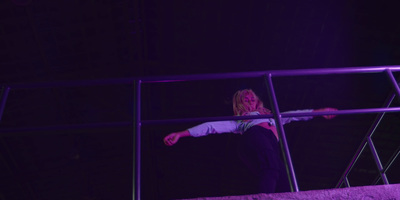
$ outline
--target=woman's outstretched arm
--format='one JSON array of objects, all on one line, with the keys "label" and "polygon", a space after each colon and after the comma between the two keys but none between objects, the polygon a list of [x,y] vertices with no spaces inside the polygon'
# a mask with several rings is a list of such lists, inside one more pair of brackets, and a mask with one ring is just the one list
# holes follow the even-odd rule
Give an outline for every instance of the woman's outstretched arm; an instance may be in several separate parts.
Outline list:
[{"label": "woman's outstretched arm", "polygon": [[171,146],[178,142],[178,140],[182,137],[192,136],[193,137],[198,137],[205,136],[210,134],[231,133],[239,133],[238,130],[238,123],[235,121],[215,121],[213,122],[208,122],[201,124],[180,132],[175,132],[171,133],[164,138],[164,142],[167,146]]}]

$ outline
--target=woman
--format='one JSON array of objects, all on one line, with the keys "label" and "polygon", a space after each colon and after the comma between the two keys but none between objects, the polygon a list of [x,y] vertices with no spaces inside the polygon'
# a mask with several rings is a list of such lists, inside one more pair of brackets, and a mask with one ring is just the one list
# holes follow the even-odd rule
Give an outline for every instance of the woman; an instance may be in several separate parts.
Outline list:
[{"label": "woman", "polygon": [[[242,135],[240,141],[237,146],[239,156],[254,176],[256,185],[251,193],[264,193],[289,192],[290,188],[284,165],[280,155],[279,140],[274,119],[254,119],[250,120],[207,122],[180,132],[171,133],[164,138],[164,143],[169,146],[176,144],[180,138],[189,136],[196,137],[204,136],[209,134],[230,133],[237,133]],[[234,115],[238,116],[259,115],[270,114],[271,112],[263,106],[262,102],[254,92],[250,89],[236,91],[233,97],[233,107]],[[304,117],[298,117],[282,118],[282,123],[286,124],[292,121],[309,120],[313,118],[311,115]],[[291,112],[306,112],[329,111],[338,110],[334,108],[323,108],[315,110],[310,109],[306,110],[290,111]],[[335,116],[330,115],[323,118],[330,119]]]}]

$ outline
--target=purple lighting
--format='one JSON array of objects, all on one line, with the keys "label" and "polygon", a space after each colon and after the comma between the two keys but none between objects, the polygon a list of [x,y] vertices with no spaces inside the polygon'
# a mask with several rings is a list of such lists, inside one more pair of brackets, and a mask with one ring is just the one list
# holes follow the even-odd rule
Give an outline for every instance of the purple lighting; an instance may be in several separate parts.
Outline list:
[{"label": "purple lighting", "polygon": [[[105,123],[79,124],[77,125],[70,124],[63,126],[4,128],[0,128],[0,132],[17,132],[45,130],[53,130],[62,129],[62,130],[83,128],[127,126],[132,127],[134,135],[133,162],[134,169],[132,169],[133,175],[132,185],[133,191],[132,197],[135,199],[141,199],[142,187],[141,188],[142,162],[142,145],[141,140],[142,126],[153,125],[179,123],[232,120],[272,118],[276,121],[276,127],[281,138],[280,142],[285,158],[286,168],[290,178],[292,191],[299,191],[290,153],[281,119],[289,117],[314,116],[337,115],[372,114],[377,114],[377,118],[372,125],[353,158],[336,186],[339,187],[343,184],[350,185],[348,179],[348,175],[357,161],[361,153],[368,145],[372,150],[374,160],[380,172],[381,177],[384,183],[388,184],[386,176],[386,170],[390,165],[383,167],[376,152],[371,138],[385,113],[389,113],[400,112],[400,107],[390,107],[391,103],[396,96],[400,99],[400,89],[397,81],[393,75],[394,72],[400,72],[400,66],[375,66],[370,67],[333,68],[319,69],[283,70],[212,74],[203,74],[172,76],[154,77],[136,77],[117,79],[93,80],[69,81],[34,83],[11,84],[3,88],[0,98],[0,120],[3,113],[8,95],[11,90],[38,88],[74,87],[81,86],[114,85],[119,84],[133,86],[133,117],[132,121]],[[144,102],[151,102],[144,99],[141,101],[145,92],[142,84],[172,83],[177,82],[201,81],[229,79],[243,79],[246,78],[263,78],[268,88],[267,92],[269,97],[273,114],[265,115],[243,116],[219,116],[192,118],[162,119],[147,119],[146,115],[142,116]],[[374,108],[364,108],[311,112],[281,113],[275,89],[273,83],[275,77],[305,76],[333,75],[346,74],[386,74],[389,82],[394,90],[393,94],[382,107]],[[132,92],[131,87],[128,92]]]}]

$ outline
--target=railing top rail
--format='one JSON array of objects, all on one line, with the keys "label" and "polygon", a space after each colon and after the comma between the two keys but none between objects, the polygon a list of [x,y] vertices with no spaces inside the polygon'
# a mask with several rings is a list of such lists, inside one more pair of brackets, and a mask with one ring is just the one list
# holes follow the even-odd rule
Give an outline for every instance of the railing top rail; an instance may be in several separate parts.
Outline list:
[{"label": "railing top rail", "polygon": [[342,74],[368,73],[379,73],[388,70],[395,72],[400,70],[400,66],[373,66],[369,67],[359,67],[337,68],[331,68],[309,69],[280,70],[263,71],[241,72],[230,73],[210,74],[186,75],[182,75],[162,77],[149,77],[141,79],[144,83],[161,82],[174,82],[185,81],[202,80],[225,79],[246,78],[250,78],[261,77],[265,75],[270,75],[274,77],[293,76],[316,75]]},{"label": "railing top rail", "polygon": [[186,75],[167,76],[141,77],[120,78],[114,79],[92,80],[59,81],[55,82],[24,83],[6,84],[13,89],[23,89],[44,88],[65,87],[88,86],[104,85],[123,84],[130,84],[136,81],[140,81],[144,83],[169,82],[189,81],[204,80],[226,79],[249,78],[261,77],[268,74],[274,77],[291,76],[318,75],[341,74],[368,73],[379,73],[388,70],[395,72],[400,71],[400,66],[372,66],[368,67],[359,67],[337,68],[306,69],[282,70],[262,71],[244,72],[224,73],[208,74]]}]

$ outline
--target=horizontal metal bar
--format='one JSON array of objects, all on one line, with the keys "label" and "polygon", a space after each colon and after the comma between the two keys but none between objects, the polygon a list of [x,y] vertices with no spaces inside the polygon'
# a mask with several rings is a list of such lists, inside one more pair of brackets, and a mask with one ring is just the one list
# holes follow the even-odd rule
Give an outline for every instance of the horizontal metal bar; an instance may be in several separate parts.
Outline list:
[{"label": "horizontal metal bar", "polygon": [[312,112],[308,112],[288,113],[281,113],[282,115],[282,117],[292,117],[311,116],[315,116],[334,115],[340,115],[359,114],[377,113],[388,112],[398,112],[400,111],[400,107],[391,107],[389,108],[376,108],[356,109],[340,110],[334,111],[330,111]]},{"label": "horizontal metal bar", "polygon": [[378,73],[383,72],[389,69],[389,70],[394,71],[400,71],[400,66],[374,66],[370,67],[360,67],[338,68],[332,68],[310,69],[289,70],[271,71],[271,75],[276,77],[281,76],[294,76],[313,75],[322,75],[341,74],[345,74],[366,73]]},{"label": "horizontal metal bar", "polygon": [[272,77],[287,76],[319,75],[338,74],[370,73],[379,73],[389,69],[393,72],[400,71],[400,66],[375,66],[373,67],[360,67],[338,68],[309,69],[283,70],[262,71],[246,72],[225,73],[213,74],[182,75],[172,76],[144,77],[137,77],[114,79],[69,81],[34,83],[24,83],[10,84],[9,86],[14,89],[25,89],[40,88],[63,87],[89,86],[119,84],[132,84],[136,80],[140,80],[144,83],[171,82],[187,81],[204,80],[227,79],[249,78],[260,77],[270,73]]},{"label": "horizontal metal bar", "polygon": [[[39,131],[59,130],[80,129],[86,128],[109,127],[128,126],[132,125],[132,122],[107,122],[103,123],[99,123],[79,124],[68,125],[48,126],[27,127],[9,128],[0,128],[0,133],[16,132]],[[142,120],[141,123],[143,125],[158,124],[179,123],[210,121],[238,120],[255,119],[269,118],[273,118],[272,113],[267,115],[247,116],[233,116],[211,117],[189,118],[170,119],[154,120]],[[391,108],[379,108],[361,109],[347,110],[343,110],[324,112],[309,112],[287,113],[281,113],[282,118],[292,117],[311,116],[331,115],[354,114],[378,113],[381,112],[400,112],[400,107],[393,107]]]},{"label": "horizontal metal bar", "polygon": [[255,119],[268,118],[273,118],[273,115],[271,114],[267,115],[247,116],[229,116],[213,117],[209,117],[189,118],[170,119],[154,120],[142,120],[141,123],[142,125],[159,124],[178,123],[196,122],[207,121],[216,121],[235,120]]},{"label": "horizontal metal bar", "polygon": [[209,74],[187,75],[174,76],[162,77],[158,77],[142,78],[144,83],[170,82],[188,81],[199,80],[227,79],[244,78],[248,78],[261,77],[269,73],[272,77],[291,76],[318,75],[339,74],[369,73],[380,73],[385,71],[389,69],[392,71],[400,71],[400,66],[376,66],[374,67],[361,67],[339,68],[310,69],[283,70],[262,71],[246,72],[231,73],[217,74]]},{"label": "horizontal metal bar", "polygon": [[19,83],[9,84],[9,86],[13,89],[29,89],[46,88],[67,87],[91,86],[108,85],[132,84],[137,79],[133,78],[121,78],[119,79],[111,79],[93,80],[89,80],[67,81],[47,82],[25,83]]},{"label": "horizontal metal bar", "polygon": [[[361,109],[341,110],[335,111],[313,112],[309,112],[287,113],[281,113],[281,117],[284,118],[292,117],[311,116],[335,115],[361,114],[375,113],[388,112],[400,112],[400,107],[392,107],[390,108],[377,108]],[[153,120],[141,120],[142,125],[157,124],[180,123],[192,122],[211,121],[237,120],[252,119],[273,118],[272,114],[267,115],[245,116],[232,116],[210,117],[188,118],[171,119]]]},{"label": "horizontal metal bar", "polygon": [[97,123],[79,124],[67,125],[47,126],[27,127],[19,127],[15,128],[11,127],[7,128],[0,128],[0,136],[4,136],[5,133],[27,132],[44,131],[65,130],[83,129],[88,128],[104,128],[115,127],[132,126],[134,122],[108,122],[106,123]]},{"label": "horizontal metal bar", "polygon": [[161,77],[145,78],[141,80],[148,83],[151,82],[175,82],[179,81],[200,80],[220,79],[237,78],[251,78],[258,77],[262,76],[266,74],[270,74],[274,77],[283,76],[292,76],[315,75],[340,74],[361,73],[379,73],[389,69],[393,71],[400,71],[400,66],[380,66],[376,67],[363,67],[341,68],[336,68],[314,69],[285,70],[264,71],[246,72],[233,73],[215,74],[186,75],[166,77]]}]

